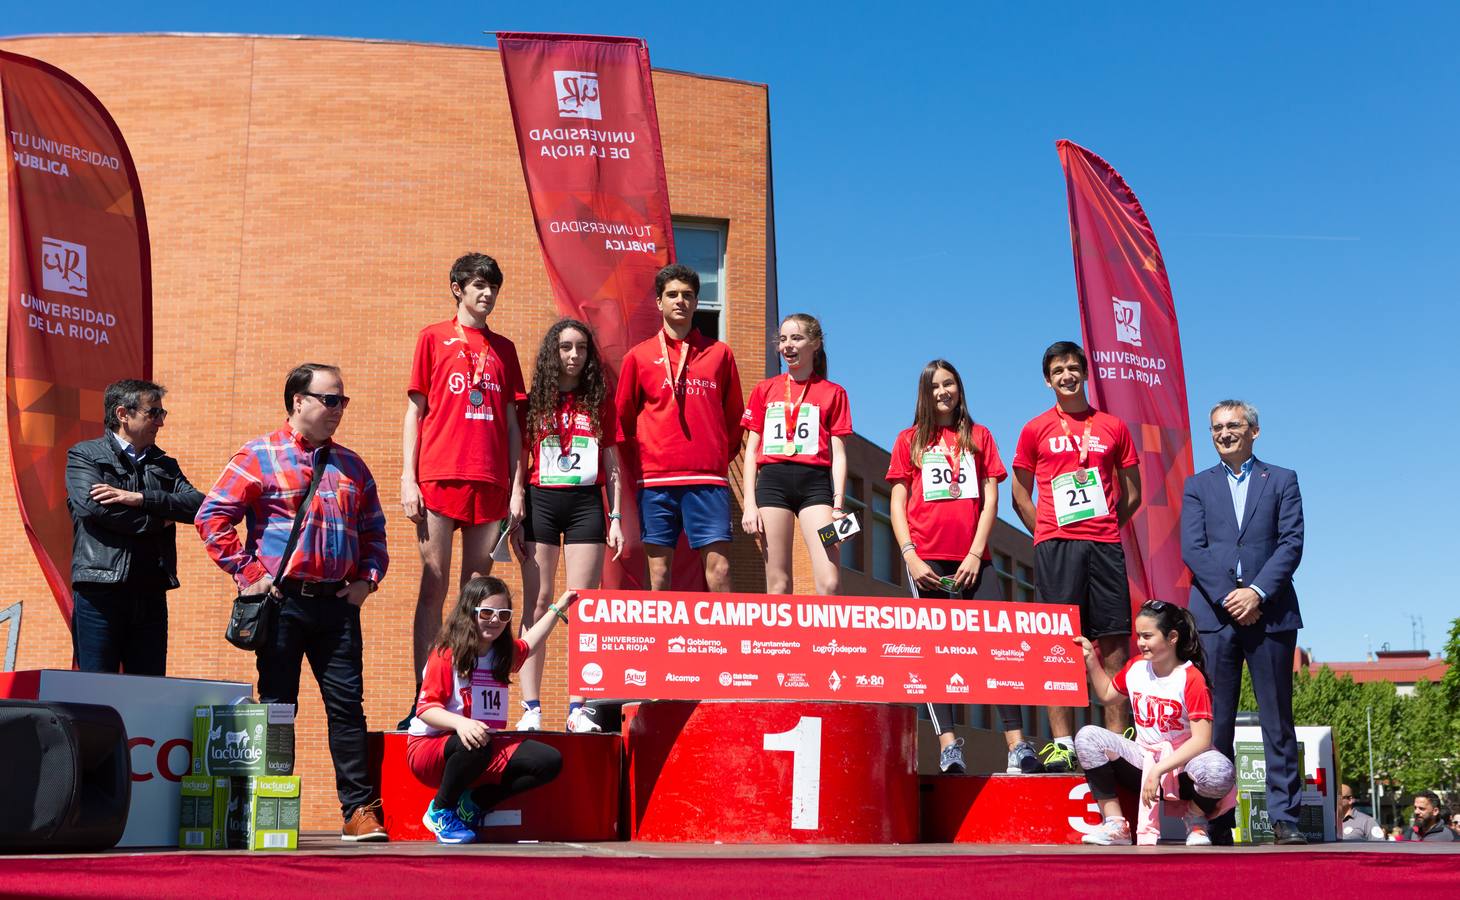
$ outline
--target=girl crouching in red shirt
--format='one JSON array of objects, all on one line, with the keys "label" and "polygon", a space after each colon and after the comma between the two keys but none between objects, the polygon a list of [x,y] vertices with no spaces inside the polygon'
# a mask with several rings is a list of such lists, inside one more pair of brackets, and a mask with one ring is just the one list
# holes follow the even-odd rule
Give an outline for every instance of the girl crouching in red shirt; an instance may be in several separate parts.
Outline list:
[{"label": "girl crouching in red shirt", "polygon": [[501,735],[507,721],[507,697],[510,675],[545,644],[559,617],[566,621],[564,610],[578,599],[575,591],[566,591],[519,641],[512,637],[513,600],[503,580],[490,576],[477,576],[466,584],[454,609],[443,624],[425,665],[416,713],[409,726],[407,760],[413,774],[425,784],[440,786],[422,819],[440,843],[470,843],[476,840],[475,828],[481,827],[488,811],[512,796],[552,781],[561,770],[562,758],[559,750],[519,735]]}]

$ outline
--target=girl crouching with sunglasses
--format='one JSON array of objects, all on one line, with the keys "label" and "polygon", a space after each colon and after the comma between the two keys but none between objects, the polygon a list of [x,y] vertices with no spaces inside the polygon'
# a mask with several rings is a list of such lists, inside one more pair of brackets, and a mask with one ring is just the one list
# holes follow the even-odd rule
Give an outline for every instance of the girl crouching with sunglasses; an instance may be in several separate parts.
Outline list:
[{"label": "girl crouching with sunglasses", "polygon": [[422,820],[442,844],[472,843],[489,810],[517,794],[552,781],[562,768],[561,752],[538,741],[499,734],[507,722],[507,695],[511,672],[518,671],[529,656],[541,650],[559,618],[566,620],[565,609],[578,599],[575,591],[566,591],[519,640],[512,637],[513,599],[505,582],[492,576],[477,576],[464,586],[457,604],[443,624],[424,669],[416,716],[410,722],[406,759],[414,775],[427,785],[440,785]]}]

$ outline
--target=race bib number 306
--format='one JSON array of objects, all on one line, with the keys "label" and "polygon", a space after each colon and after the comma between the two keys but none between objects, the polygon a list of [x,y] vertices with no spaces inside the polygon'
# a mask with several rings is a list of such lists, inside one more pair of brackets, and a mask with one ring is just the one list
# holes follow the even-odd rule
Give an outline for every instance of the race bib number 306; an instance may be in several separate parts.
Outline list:
[{"label": "race bib number 306", "polygon": [[801,405],[793,430],[789,435],[787,431],[784,403],[775,402],[767,405],[763,425],[763,453],[768,456],[782,456],[815,455],[819,450],[820,436],[819,432],[820,422],[819,408],[810,402]]},{"label": "race bib number 306", "polygon": [[472,672],[471,683],[471,718],[497,730],[505,729],[506,723],[507,687],[494,679],[489,670],[477,669]]},{"label": "race bib number 306", "polygon": [[1098,469],[1086,468],[1058,475],[1051,482],[1051,498],[1053,502],[1057,525],[1063,527],[1075,523],[1107,516],[1110,512]]},{"label": "race bib number 306", "polygon": [[[921,469],[922,500],[927,501],[937,501],[955,499],[976,499],[975,488],[979,484],[976,464],[972,456],[966,452],[961,455],[958,472],[955,476],[945,453],[930,449],[923,454]],[[959,485],[955,496],[954,484]]]},{"label": "race bib number 306", "polygon": [[541,440],[538,463],[539,483],[544,486],[567,486],[590,485],[597,483],[599,454],[597,441],[591,437],[579,435],[573,437],[567,452],[560,452],[558,436],[548,436]]}]

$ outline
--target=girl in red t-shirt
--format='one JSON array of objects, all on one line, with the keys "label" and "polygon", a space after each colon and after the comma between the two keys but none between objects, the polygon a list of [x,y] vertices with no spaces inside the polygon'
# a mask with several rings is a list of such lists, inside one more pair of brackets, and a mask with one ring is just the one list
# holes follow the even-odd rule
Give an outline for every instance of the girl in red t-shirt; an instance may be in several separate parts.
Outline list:
[{"label": "girl in red t-shirt", "polygon": [[1232,761],[1212,747],[1212,700],[1204,670],[1204,657],[1196,622],[1186,609],[1154,599],[1142,605],[1133,623],[1139,654],[1110,679],[1094,646],[1084,635],[1074,638],[1083,651],[1094,696],[1106,707],[1128,701],[1132,708],[1137,740],[1133,741],[1099,726],[1085,726],[1074,736],[1075,751],[1103,818],[1101,826],[1081,839],[1086,844],[1129,845],[1133,829],[1121,811],[1116,792],[1117,783],[1138,794],[1137,844],[1156,845],[1159,835],[1158,804],[1165,800],[1167,813],[1186,816],[1188,846],[1209,846],[1208,820],[1235,806],[1235,773]]},{"label": "girl in red t-shirt", "polygon": [[[989,539],[997,513],[1000,483],[1008,476],[991,433],[971,418],[960,375],[950,362],[937,358],[926,365],[919,379],[913,426],[901,432],[895,440],[886,479],[892,484],[891,517],[914,597],[1004,600],[1003,590],[992,567]],[[998,706],[1008,748],[1008,774],[1034,774],[1044,769],[1022,733],[1022,715],[1018,706]],[[955,739],[952,704],[927,704],[941,746],[940,770],[957,775],[965,771],[960,739]]]},{"label": "girl in red t-shirt", "polygon": [[519,641],[512,638],[512,595],[503,580],[492,576],[476,576],[463,587],[456,606],[441,627],[424,667],[416,714],[408,727],[407,760],[413,774],[425,784],[439,787],[422,820],[442,843],[471,843],[489,810],[512,796],[555,779],[561,768],[562,756],[554,747],[516,735],[503,736],[510,674],[542,649],[559,618],[566,622],[565,610],[578,599],[576,591],[566,591]]},{"label": "girl in red t-shirt", "polygon": [[[540,345],[528,399],[525,435],[528,478],[526,510],[517,551],[522,568],[525,603],[522,628],[527,629],[545,613],[551,600],[560,554],[566,559],[566,586],[573,591],[598,589],[607,548],[617,561],[624,547],[619,510],[621,490],[618,445],[620,436],[613,400],[591,328],[580,321],[566,317],[549,328]],[[540,690],[546,652],[532,657],[522,670],[523,715],[516,725],[517,731],[541,729]],[[570,732],[596,732],[602,730],[581,697],[570,697],[566,729]]]},{"label": "girl in red t-shirt", "polygon": [[759,536],[765,559],[767,594],[785,594],[791,591],[793,537],[798,523],[810,557],[816,594],[835,595],[839,587],[839,555],[836,548],[823,546],[817,530],[844,516],[842,509],[846,475],[845,436],[853,432],[846,390],[827,379],[827,356],[822,328],[817,318],[801,312],[785,317],[780,326],[778,347],[789,371],[761,382],[752,391],[741,421],[747,433],[743,472],[744,513],[741,526],[750,535]]}]

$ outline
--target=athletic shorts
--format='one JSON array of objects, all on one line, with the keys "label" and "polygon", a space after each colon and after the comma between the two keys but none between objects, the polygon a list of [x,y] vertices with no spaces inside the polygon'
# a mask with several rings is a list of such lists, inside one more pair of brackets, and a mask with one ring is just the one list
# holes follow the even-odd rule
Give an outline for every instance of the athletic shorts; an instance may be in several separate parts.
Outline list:
[{"label": "athletic shorts", "polygon": [[[997,574],[993,569],[992,561],[986,559],[981,566],[974,582],[960,593],[954,594],[939,590],[925,592],[909,576],[908,580],[914,597],[925,597],[939,599],[951,599],[1001,601],[1006,599]],[[953,577],[962,561],[924,559],[938,576]]]},{"label": "athletic shorts", "polygon": [[729,487],[717,485],[692,485],[661,488],[646,487],[639,490],[638,497],[643,543],[663,547],[676,547],[682,532],[688,537],[689,546],[695,550],[711,544],[731,541],[730,500]]},{"label": "athletic shorts", "polygon": [[1132,625],[1129,592],[1122,544],[1063,539],[1047,539],[1034,546],[1036,588],[1041,601],[1047,603],[1065,603],[1079,606],[1083,634],[1089,638],[1130,634]]},{"label": "athletic shorts", "polygon": [[420,483],[420,489],[424,505],[428,510],[455,521],[464,528],[505,519],[509,512],[509,489],[491,482],[460,480],[439,480]]},{"label": "athletic shorts", "polygon": [[[407,763],[415,777],[424,784],[432,788],[440,788],[445,765],[444,746],[452,734],[444,733],[437,735],[410,735],[407,740]],[[506,766],[520,744],[531,737],[531,733],[509,734],[496,733],[491,736],[489,747],[491,759],[485,771],[472,783],[471,787],[499,783]]]},{"label": "athletic shorts", "polygon": [[526,513],[523,523],[524,541],[554,545],[567,544],[601,544],[606,542],[605,512],[601,488],[597,485],[591,485],[557,488],[545,488],[529,485],[526,490]]},{"label": "athletic shorts", "polygon": [[832,482],[829,467],[790,462],[778,462],[759,467],[756,472],[755,499],[757,506],[785,509],[798,514],[806,507],[820,505],[833,506]]}]

